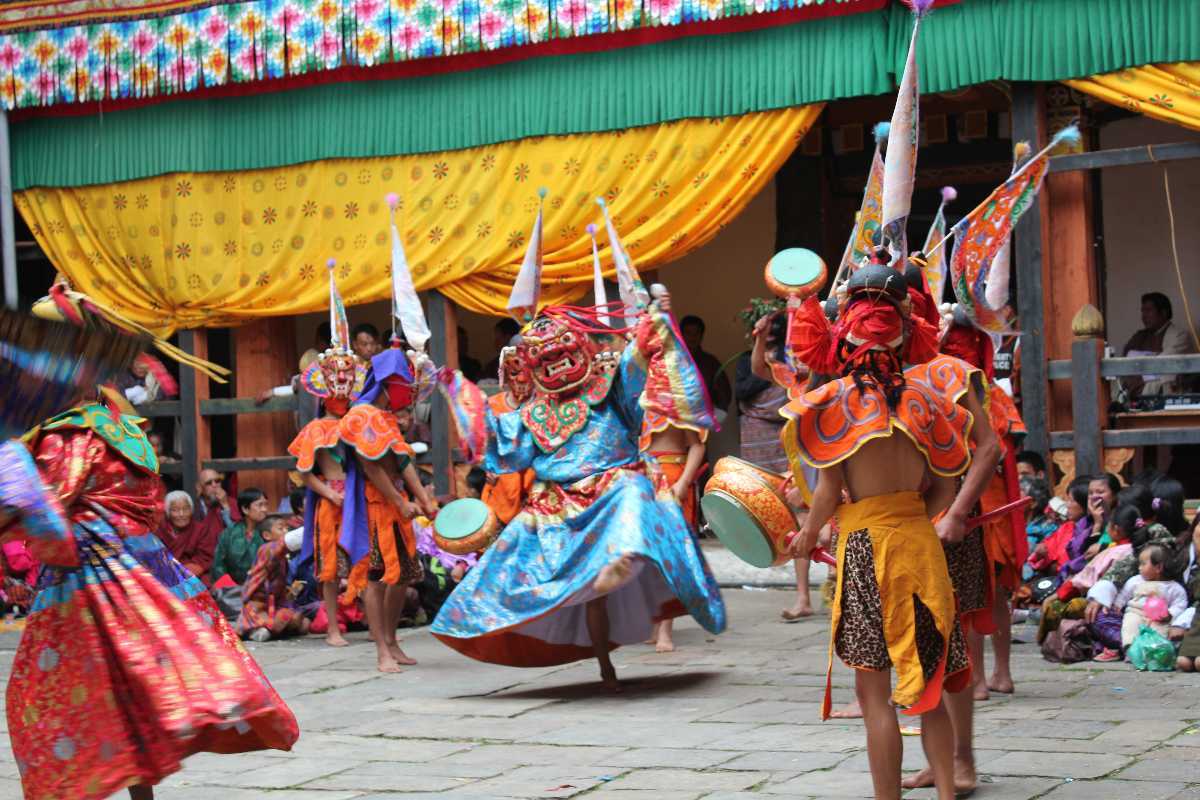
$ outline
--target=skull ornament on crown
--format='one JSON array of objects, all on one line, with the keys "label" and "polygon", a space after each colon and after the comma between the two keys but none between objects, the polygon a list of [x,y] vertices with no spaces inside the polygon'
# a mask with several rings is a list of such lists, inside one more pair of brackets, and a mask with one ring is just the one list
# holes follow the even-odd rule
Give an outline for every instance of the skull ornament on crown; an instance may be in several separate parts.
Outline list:
[{"label": "skull ornament on crown", "polygon": [[533,384],[541,391],[550,395],[569,396],[582,390],[592,376],[596,346],[588,334],[565,319],[555,316],[542,316],[530,323],[522,333],[523,360]]},{"label": "skull ornament on crown", "polygon": [[518,404],[525,402],[533,394],[533,386],[530,369],[525,360],[524,348],[523,344],[506,346],[502,351],[500,361],[500,384]]}]

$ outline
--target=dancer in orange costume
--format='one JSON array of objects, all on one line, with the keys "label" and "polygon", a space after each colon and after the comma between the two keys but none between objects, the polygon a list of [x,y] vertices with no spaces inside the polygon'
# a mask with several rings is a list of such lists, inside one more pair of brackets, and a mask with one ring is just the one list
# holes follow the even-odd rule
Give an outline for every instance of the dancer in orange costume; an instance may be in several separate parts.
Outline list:
[{"label": "dancer in orange costume", "polygon": [[387,673],[399,672],[402,666],[417,664],[401,648],[395,635],[409,586],[420,581],[424,573],[416,552],[416,539],[411,520],[420,512],[432,519],[438,506],[421,484],[412,461],[414,454],[402,435],[394,412],[411,407],[416,398],[413,369],[395,339],[390,348],[372,358],[372,368],[358,403],[340,420],[341,440],[356,453],[354,461],[348,464],[342,540],[348,544],[351,563],[357,563],[364,555],[368,557],[367,618],[377,649],[378,670]]},{"label": "dancer in orange costume", "polygon": [[346,454],[341,442],[340,421],[361,391],[366,377],[366,367],[349,349],[349,328],[345,310],[330,266],[330,288],[331,344],[301,376],[301,382],[308,392],[322,400],[325,414],[306,425],[289,446],[289,452],[297,458],[297,468],[306,487],[304,538],[301,559],[314,558],[314,575],[319,585],[328,624],[326,641],[330,646],[341,647],[348,645],[338,626],[339,560],[340,541],[346,476],[345,465]]},{"label": "dancer in orange costume", "polygon": [[[511,344],[503,349],[500,356],[500,373],[501,391],[488,399],[488,404],[493,414],[498,416],[515,411],[532,395],[533,385],[529,370],[520,351],[520,344]],[[531,487],[534,479],[534,472],[528,469],[519,472],[499,474],[489,474],[481,498],[492,510],[501,524],[506,525],[518,514]]]}]

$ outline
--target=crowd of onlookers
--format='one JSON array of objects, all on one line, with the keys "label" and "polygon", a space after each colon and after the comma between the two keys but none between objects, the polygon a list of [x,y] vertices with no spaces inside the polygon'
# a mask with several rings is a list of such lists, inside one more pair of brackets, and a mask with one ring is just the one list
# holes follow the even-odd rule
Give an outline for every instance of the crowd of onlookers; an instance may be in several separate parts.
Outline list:
[{"label": "crowd of onlookers", "polygon": [[1200,538],[1200,514],[1190,522],[1185,517],[1184,490],[1179,481],[1151,470],[1138,475],[1125,487],[1114,474],[1079,477],[1068,483],[1062,496],[1053,496],[1040,455],[1023,452],[1018,458],[1021,492],[1034,499],[1028,510],[1026,532],[1030,553],[1025,570],[1026,582],[1014,600],[1018,615],[1032,614],[1038,623],[1037,639],[1046,658],[1066,662],[1090,659],[1103,662],[1127,660],[1140,669],[1194,671],[1200,652],[1200,626],[1195,619],[1200,599],[1200,562],[1196,559]]}]

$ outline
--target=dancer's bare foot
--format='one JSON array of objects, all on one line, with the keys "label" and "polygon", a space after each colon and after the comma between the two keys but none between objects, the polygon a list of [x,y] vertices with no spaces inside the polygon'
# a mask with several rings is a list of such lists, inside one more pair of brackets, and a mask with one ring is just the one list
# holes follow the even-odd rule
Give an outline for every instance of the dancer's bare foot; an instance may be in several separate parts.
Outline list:
[{"label": "dancer's bare foot", "polygon": [[814,611],[809,600],[805,598],[802,600],[798,600],[792,607],[781,612],[781,618],[786,622],[795,622],[813,615]]},{"label": "dancer's bare foot", "polygon": [[676,651],[672,636],[672,622],[669,620],[658,625],[658,632],[655,647],[657,653],[668,653]]},{"label": "dancer's bare foot", "polygon": [[838,719],[856,719],[864,717],[861,707],[857,700],[845,706],[841,709],[831,712],[830,717]]},{"label": "dancer's bare foot", "polygon": [[653,625],[650,637],[642,643],[649,645],[656,645],[658,640],[659,632],[662,623],[660,622]]},{"label": "dancer's bare foot", "polygon": [[335,647],[345,647],[350,644],[336,627],[328,632],[325,638],[325,642],[328,646]]},{"label": "dancer's bare foot", "polygon": [[[978,783],[975,765],[955,758],[954,767],[954,783],[956,796],[967,796],[976,790]],[[932,770],[928,766],[920,771],[903,779],[901,784],[903,789],[925,788],[934,786],[934,779]]]},{"label": "dancer's bare foot", "polygon": [[607,664],[601,664],[601,681],[604,688],[613,693],[618,694],[622,692],[621,686],[617,678],[615,667],[611,663]]},{"label": "dancer's bare foot", "polygon": [[416,666],[418,662],[406,654],[397,642],[387,644],[387,650],[392,659],[398,664],[404,666]]},{"label": "dancer's bare foot", "polygon": [[382,673],[393,674],[402,672],[402,668],[389,653],[383,653],[378,656],[377,665],[378,671]]},{"label": "dancer's bare foot", "polygon": [[594,591],[601,595],[607,594],[619,588],[631,578],[633,566],[633,556],[629,554],[622,555],[602,568],[593,584]]},{"label": "dancer's bare foot", "polygon": [[986,701],[990,699],[988,683],[981,681],[974,686],[973,693],[974,700],[978,702]]},{"label": "dancer's bare foot", "polygon": [[1002,676],[994,672],[987,682],[987,688],[991,691],[1003,694],[1011,694],[1015,691],[1014,683],[1011,676],[1006,675]]}]

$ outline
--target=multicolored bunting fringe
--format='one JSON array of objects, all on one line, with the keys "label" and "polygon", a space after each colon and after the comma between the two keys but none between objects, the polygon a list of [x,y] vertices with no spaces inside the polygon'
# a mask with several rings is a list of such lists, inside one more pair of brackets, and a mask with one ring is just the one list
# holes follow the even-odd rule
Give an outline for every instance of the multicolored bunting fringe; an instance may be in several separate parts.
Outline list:
[{"label": "multicolored bunting fringe", "polygon": [[[883,8],[885,0],[668,0],[639,3],[628,0],[253,0],[215,4],[181,3],[148,18],[143,9],[121,9],[119,3],[76,11],[73,4],[22,4],[20,11],[0,8],[0,94],[7,109],[90,102],[159,98],[203,89],[267,81],[347,68],[375,68],[393,64],[556,43],[552,52],[593,49],[644,43],[645,37],[670,38],[688,31],[668,32],[663,29],[778,12],[792,12],[774,24],[764,16],[762,25],[790,23],[803,18],[859,13]],[[586,37],[632,32],[642,34],[620,42],[583,42]],[[510,54],[515,59],[538,53]]]}]

